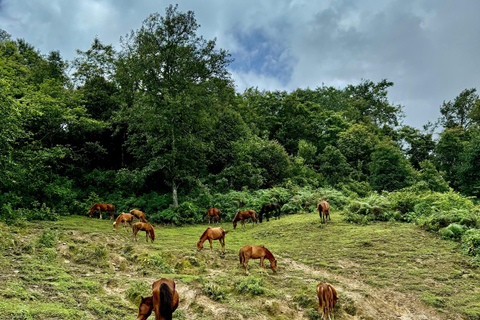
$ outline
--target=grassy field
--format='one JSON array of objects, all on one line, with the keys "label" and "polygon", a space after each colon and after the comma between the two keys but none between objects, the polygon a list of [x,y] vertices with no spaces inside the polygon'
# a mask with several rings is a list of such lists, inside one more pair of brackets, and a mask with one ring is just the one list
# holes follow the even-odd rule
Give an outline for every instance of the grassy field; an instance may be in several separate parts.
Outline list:
[{"label": "grassy field", "polygon": [[[151,295],[151,284],[160,277],[175,278],[181,303],[173,317],[178,319],[318,319],[315,287],[318,282],[330,282],[339,292],[339,301],[335,309],[335,319],[480,319],[480,271],[471,265],[468,258],[459,254],[458,243],[443,240],[411,224],[391,223],[379,223],[363,226],[346,223],[339,212],[332,212],[332,220],[325,225],[320,225],[318,213],[307,213],[288,216],[253,226],[249,223],[243,230],[240,226],[234,231],[231,223],[221,223],[222,228],[229,231],[226,237],[226,254],[221,255],[219,241],[215,241],[211,252],[207,241],[202,252],[196,252],[196,243],[207,225],[176,227],[155,226],[156,238],[154,243],[146,243],[144,231],[140,233],[136,243],[130,234],[120,228],[113,233],[111,221],[78,216],[64,217],[59,221],[26,223],[14,226],[1,225],[0,238],[0,280],[0,319],[135,319],[139,297]],[[259,260],[250,260],[248,277],[238,263],[238,249],[245,244],[264,244],[278,259],[278,273],[274,274],[270,269],[263,270],[259,266]]]}]

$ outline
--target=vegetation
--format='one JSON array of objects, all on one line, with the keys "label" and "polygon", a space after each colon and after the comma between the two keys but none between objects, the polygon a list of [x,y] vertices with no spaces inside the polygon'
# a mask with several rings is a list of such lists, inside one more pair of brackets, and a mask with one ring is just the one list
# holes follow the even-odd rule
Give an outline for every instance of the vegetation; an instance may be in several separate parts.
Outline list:
[{"label": "vegetation", "polygon": [[[267,297],[280,300],[288,294],[272,286],[262,272],[247,279],[227,274],[213,281],[204,272],[234,261],[200,259],[176,242],[173,251],[137,252],[132,244],[112,245],[104,236],[106,224],[84,220],[88,209],[96,202],[114,203],[118,213],[137,208],[145,212],[152,223],[167,225],[166,232],[183,232],[193,244],[209,207],[219,207],[225,224],[241,209],[259,210],[264,202],[280,203],[287,224],[276,222],[280,230],[265,229],[249,236],[273,247],[284,257],[315,267],[323,267],[336,274],[354,275],[351,270],[365,274],[366,284],[381,288],[403,283],[396,291],[414,290],[425,304],[447,311],[454,311],[472,319],[478,318],[478,308],[469,303],[476,300],[464,294],[453,303],[454,284],[447,277],[462,278],[464,270],[438,270],[442,290],[423,284],[414,286],[416,279],[387,265],[376,269],[363,257],[354,258],[353,240],[375,257],[375,264],[384,257],[373,235],[393,228],[402,230],[406,243],[416,245],[418,238],[433,237],[414,250],[428,255],[417,259],[430,261],[431,245],[449,247],[453,256],[462,253],[468,267],[480,263],[480,210],[476,202],[480,188],[480,99],[475,88],[465,89],[455,99],[440,105],[441,118],[424,126],[422,130],[403,125],[403,108],[388,101],[388,89],[395,84],[385,79],[377,83],[368,80],[341,88],[326,86],[291,91],[260,91],[252,87],[238,94],[228,71],[231,54],[198,35],[194,12],[180,12],[176,6],[167,7],[164,16],[153,12],[140,26],[125,37],[119,50],[95,37],[90,48],[71,61],[64,61],[58,51],[42,54],[23,39],[12,40],[5,30],[0,30],[0,202],[0,251],[13,258],[0,262],[6,270],[23,274],[8,281],[1,294],[9,300],[0,302],[5,317],[24,319],[39,318],[65,318],[82,319],[109,315],[112,319],[131,315],[139,292],[145,291],[143,279],[158,274],[174,275],[203,293],[214,302],[229,305],[229,311],[251,317],[232,297]],[[342,257],[320,258],[304,248],[280,248],[280,240],[301,232],[306,244],[312,236],[300,230],[325,231],[307,218],[322,198],[328,200],[334,212],[343,211],[342,219],[336,218],[336,230],[350,239],[336,239],[363,269],[341,269]],[[315,319],[310,282],[290,295],[307,316]],[[126,288],[119,284],[112,271],[133,270],[138,274]],[[343,297],[341,309],[348,315],[357,311],[351,296]],[[271,303],[265,306],[270,317],[286,317]],[[113,289],[127,292],[125,301],[108,292]],[[105,241],[86,241],[82,234],[94,234]],[[393,261],[412,270],[409,258]],[[351,230],[371,230],[362,240]],[[192,309],[209,314],[204,305],[192,304]],[[38,291],[30,288],[44,280],[49,280]],[[78,277],[78,268],[92,275]],[[53,301],[61,301],[63,307],[53,308]],[[424,278],[427,269],[416,267],[418,271]],[[29,301],[25,306],[14,305],[16,301]],[[79,221],[87,227],[76,232]],[[51,292],[46,301],[39,293]],[[285,289],[293,284],[284,279]],[[234,244],[242,242],[232,235]],[[75,298],[68,294],[76,288]],[[423,229],[436,235],[424,235]],[[322,251],[316,243],[315,252]]]}]

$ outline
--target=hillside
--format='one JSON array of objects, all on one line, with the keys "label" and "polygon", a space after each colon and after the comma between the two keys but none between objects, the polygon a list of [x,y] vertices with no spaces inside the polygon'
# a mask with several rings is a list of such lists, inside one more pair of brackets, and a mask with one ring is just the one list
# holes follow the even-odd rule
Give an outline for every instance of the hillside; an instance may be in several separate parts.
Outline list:
[{"label": "hillside", "polygon": [[[476,285],[480,279],[480,272],[470,264],[468,258],[459,254],[455,242],[445,241],[411,224],[382,223],[360,226],[344,222],[340,213],[333,212],[332,221],[320,226],[318,215],[313,213],[284,216],[278,220],[234,230],[231,223],[221,223],[223,228],[230,231],[226,238],[226,254],[222,257],[218,241],[214,241],[212,253],[207,242],[204,250],[197,253],[195,244],[207,225],[176,227],[155,226],[156,238],[153,244],[146,242],[142,231],[136,243],[125,230],[112,231],[111,222],[79,216],[63,217],[59,221],[26,223],[14,226],[2,226],[0,233],[0,249],[4,258],[0,260],[0,319],[135,319],[139,295],[147,296],[154,281],[162,277],[175,278],[180,297],[180,306],[174,314],[174,319],[317,319],[315,286],[319,281],[331,282],[339,294],[339,301],[335,310],[335,319],[477,319],[480,315],[480,294]],[[249,276],[245,276],[238,262],[238,249],[245,244],[262,244],[269,248],[278,260],[278,273],[260,269],[258,260],[249,261]]]}]

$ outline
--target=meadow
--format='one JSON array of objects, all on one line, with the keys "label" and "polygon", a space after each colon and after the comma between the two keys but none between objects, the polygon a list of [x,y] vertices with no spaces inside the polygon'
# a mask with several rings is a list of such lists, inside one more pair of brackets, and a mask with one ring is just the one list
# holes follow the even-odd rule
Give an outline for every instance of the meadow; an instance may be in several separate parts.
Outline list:
[{"label": "meadow", "polygon": [[[412,223],[382,222],[360,225],[346,222],[342,212],[332,210],[332,220],[322,225],[316,212],[282,215],[281,219],[234,229],[230,221],[218,224],[230,232],[226,236],[226,253],[222,256],[219,242],[214,240],[212,252],[207,241],[202,252],[196,252],[196,243],[208,224],[201,224],[178,227],[161,225],[155,226],[156,238],[154,243],[146,243],[144,231],[140,233],[136,243],[130,233],[120,227],[113,233],[111,221],[78,216],[61,217],[56,221],[19,222],[9,226],[2,224],[0,230],[0,252],[3,257],[0,261],[0,319],[136,319],[140,297],[151,295],[151,283],[162,277],[175,279],[180,297],[179,309],[173,314],[175,319],[319,319],[315,289],[318,282],[329,282],[338,290],[339,300],[333,313],[336,319],[480,319],[480,272],[469,256],[462,255],[459,242],[443,240],[439,235],[431,233]],[[245,244],[261,244],[269,248],[278,261],[278,273],[273,273],[267,260],[265,271],[259,267],[259,260],[249,260],[249,276],[245,275],[238,259],[238,250]]]}]

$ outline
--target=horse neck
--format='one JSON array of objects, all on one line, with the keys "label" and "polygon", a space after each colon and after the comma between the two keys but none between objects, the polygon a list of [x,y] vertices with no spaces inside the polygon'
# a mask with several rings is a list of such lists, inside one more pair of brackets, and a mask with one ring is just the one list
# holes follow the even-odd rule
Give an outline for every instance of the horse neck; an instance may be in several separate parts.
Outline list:
[{"label": "horse neck", "polygon": [[266,258],[271,262],[271,261],[275,260],[275,259],[272,253],[266,248],[264,248],[265,254],[266,254]]},{"label": "horse neck", "polygon": [[207,228],[207,229],[202,235],[200,238],[200,240],[202,243],[206,241],[208,237],[208,230],[211,228]]}]

